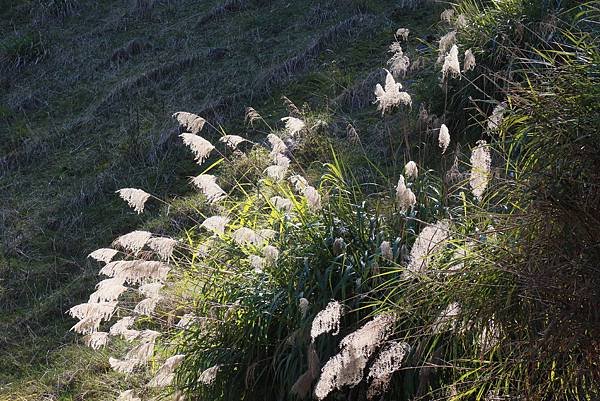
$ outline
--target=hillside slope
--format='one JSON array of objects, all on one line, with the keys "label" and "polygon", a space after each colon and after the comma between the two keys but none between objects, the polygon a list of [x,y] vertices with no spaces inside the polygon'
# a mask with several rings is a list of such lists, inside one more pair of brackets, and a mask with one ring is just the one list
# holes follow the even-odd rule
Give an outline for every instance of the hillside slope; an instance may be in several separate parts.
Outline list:
[{"label": "hillside slope", "polygon": [[[377,112],[370,106],[373,77],[380,73],[396,27],[408,27],[415,38],[426,38],[434,21],[434,10],[400,8],[397,1],[321,1],[291,2],[276,0],[176,0],[123,2],[119,1],[25,0],[0,2],[0,88],[0,321],[0,399],[49,399],[113,399],[101,390],[112,383],[106,376],[95,381],[89,378],[109,370],[105,359],[73,345],[75,337],[67,332],[73,321],[63,313],[85,298],[95,282],[95,272],[84,258],[89,252],[146,221],[125,209],[113,192],[121,187],[143,187],[165,198],[181,197],[189,190],[185,178],[196,171],[185,150],[174,140],[178,132],[169,116],[180,109],[194,112],[234,133],[242,131],[244,106],[255,106],[274,125],[286,112],[280,99],[283,94],[295,103],[316,109],[338,107],[345,119],[332,124],[342,136],[349,121],[367,133],[376,122]],[[91,358],[92,368],[86,368],[85,358]],[[150,211],[158,219],[159,208]]]}]

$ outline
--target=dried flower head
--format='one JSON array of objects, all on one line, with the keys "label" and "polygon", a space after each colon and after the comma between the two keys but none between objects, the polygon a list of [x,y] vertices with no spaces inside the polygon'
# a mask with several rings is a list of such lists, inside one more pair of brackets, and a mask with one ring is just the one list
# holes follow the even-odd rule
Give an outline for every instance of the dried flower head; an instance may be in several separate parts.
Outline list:
[{"label": "dried flower head", "polygon": [[389,241],[383,241],[380,246],[380,248],[381,256],[386,259],[392,261],[394,260],[393,250]]},{"label": "dried flower head", "polygon": [[244,142],[249,142],[248,140],[240,136],[236,135],[224,135],[218,140],[223,143],[224,143],[229,147],[234,150],[237,149],[238,146]]},{"label": "dried flower head", "polygon": [[449,236],[449,221],[443,220],[431,225],[429,225],[420,232],[411,250],[409,262],[407,270],[411,272],[423,272],[427,270],[428,264],[432,257],[435,250],[443,244]]},{"label": "dried flower head", "polygon": [[440,128],[438,137],[439,147],[442,148],[442,155],[446,151],[450,143],[450,136],[449,131],[446,125],[442,124]]},{"label": "dried flower head", "polygon": [[105,262],[103,263],[108,263],[115,257],[118,252],[119,251],[109,248],[101,248],[90,253],[88,256],[98,261]]},{"label": "dried flower head", "polygon": [[441,37],[439,41],[438,56],[437,63],[440,63],[444,61],[444,58],[448,51],[454,44],[456,41],[456,37],[457,31],[452,31]]},{"label": "dried flower head", "polygon": [[302,131],[306,126],[305,122],[302,120],[298,118],[294,117],[285,117],[280,120],[285,122],[285,128],[288,133],[292,136],[294,136]]},{"label": "dried flower head", "polygon": [[150,238],[147,242],[148,247],[159,256],[161,260],[166,261],[172,257],[174,249],[177,244],[177,240],[171,238],[163,237],[156,237]]},{"label": "dried flower head", "polygon": [[224,235],[225,227],[228,223],[230,219],[224,216],[220,216],[212,216],[204,220],[204,221],[200,226],[214,233],[220,235]]},{"label": "dried flower head", "polygon": [[198,378],[198,382],[203,384],[206,385],[210,385],[214,384],[217,375],[220,369],[220,365],[218,365],[207,369],[202,372]]},{"label": "dried flower head", "polygon": [[123,286],[123,278],[111,278],[110,279],[106,279],[100,282],[96,286],[96,291],[91,294],[88,302],[90,303],[109,302],[117,300],[120,295],[128,289],[127,287]]},{"label": "dried flower head", "polygon": [[250,107],[246,107],[245,112],[245,122],[248,124],[253,125],[254,121],[258,120],[263,118],[260,115],[254,108]]},{"label": "dried flower head", "polygon": [[195,159],[198,164],[202,164],[210,155],[214,147],[210,142],[200,136],[194,134],[188,133],[184,133],[179,136],[183,139],[184,144],[186,145],[191,149],[195,156]]},{"label": "dried flower head", "polygon": [[212,175],[206,174],[200,174],[191,180],[192,184],[194,185],[206,196],[209,203],[215,203],[221,200],[226,197],[226,193],[216,182],[216,177]]},{"label": "dried flower head", "polygon": [[89,334],[84,337],[84,341],[85,345],[95,350],[97,350],[102,347],[106,346],[108,338],[108,333],[104,332],[96,332]]},{"label": "dried flower head", "polygon": [[410,161],[405,165],[404,172],[405,174],[408,179],[416,179],[418,176],[418,168],[415,162],[414,161]]},{"label": "dried flower head", "polygon": [[388,110],[402,103],[405,105],[410,97],[406,92],[399,92],[402,88],[401,84],[396,82],[392,74],[386,70],[387,75],[386,76],[385,89],[379,84],[377,84],[374,92],[376,97],[375,103],[378,103],[378,110],[382,110],[382,115]]},{"label": "dried flower head", "polygon": [[192,134],[196,134],[200,132],[203,128],[206,121],[202,118],[192,113],[184,112],[177,112],[172,115],[173,118],[176,118],[180,125],[186,130],[192,133]]},{"label": "dried flower head", "polygon": [[399,42],[394,42],[390,47],[389,51],[393,53],[392,57],[387,62],[390,67],[391,73],[396,77],[404,77],[409,68],[410,63],[410,59],[404,53],[401,46]]},{"label": "dried flower head", "polygon": [[401,40],[407,41],[410,32],[409,29],[405,28],[399,28],[396,32],[395,34],[396,38],[403,39]]},{"label": "dried flower head", "polygon": [[326,333],[331,333],[336,336],[339,332],[340,321],[344,311],[342,305],[336,301],[331,301],[326,307],[317,314],[313,320],[311,328],[311,337],[313,341],[320,335]]},{"label": "dried flower head", "polygon": [[405,185],[405,180],[403,175],[400,175],[398,183],[396,189],[396,200],[401,211],[406,213],[408,210],[413,208],[416,204],[416,197],[412,190]]},{"label": "dried flower head", "polygon": [[489,147],[485,140],[479,140],[476,147],[473,149],[470,160],[471,164],[471,173],[469,182],[473,193],[477,200],[481,200],[483,194],[487,188],[490,175],[491,165],[491,157]]},{"label": "dried flower head", "polygon": [[322,206],[321,203],[321,196],[315,188],[309,185],[305,188],[303,192],[305,197],[306,197],[308,206],[311,211],[316,212],[320,210]]},{"label": "dried flower head", "polygon": [[137,230],[124,235],[119,237],[115,240],[114,244],[119,246],[134,253],[139,252],[145,245],[152,235],[150,232]]},{"label": "dried flower head", "polygon": [[368,377],[371,382],[367,392],[367,399],[371,400],[381,395],[386,392],[392,379],[392,375],[402,367],[403,360],[410,351],[410,344],[403,342],[393,342],[380,351],[376,359],[371,366]]},{"label": "dried flower head", "polygon": [[174,378],[174,372],[175,368],[180,365],[185,357],[182,353],[168,358],[158,370],[154,377],[147,385],[149,387],[165,387],[171,385]]},{"label": "dried flower head", "polygon": [[139,214],[143,212],[145,204],[148,199],[151,195],[140,189],[130,188],[124,188],[116,191],[122,199],[124,199],[128,204],[131,207]]},{"label": "dried flower head", "polygon": [[469,71],[474,69],[476,65],[476,61],[471,49],[467,49],[464,54],[464,58],[463,69],[464,72]]},{"label": "dried flower head", "polygon": [[293,205],[292,201],[289,199],[279,196],[275,196],[270,198],[270,201],[275,208],[279,210],[284,212],[288,212],[292,209]]},{"label": "dried flower head", "polygon": [[442,73],[444,81],[448,76],[454,78],[460,77],[460,66],[458,58],[458,49],[456,45],[453,45],[449,52],[444,59],[444,63],[442,67]]},{"label": "dried flower head", "polygon": [[492,113],[489,117],[487,122],[487,126],[489,131],[493,131],[497,130],[502,123],[504,113],[506,109],[507,103],[505,102],[500,102],[494,109]]}]

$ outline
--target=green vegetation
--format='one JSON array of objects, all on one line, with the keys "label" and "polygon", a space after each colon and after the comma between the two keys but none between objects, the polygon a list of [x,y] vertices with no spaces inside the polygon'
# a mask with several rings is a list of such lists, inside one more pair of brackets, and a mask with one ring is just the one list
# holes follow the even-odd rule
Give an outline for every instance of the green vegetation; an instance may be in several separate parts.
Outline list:
[{"label": "green vegetation", "polygon": [[[460,0],[450,12],[428,1],[187,1],[38,1],[0,2],[3,38],[0,44],[0,388],[1,400],[115,400],[128,389],[143,399],[187,396],[204,400],[324,399],[595,400],[599,395],[598,339],[600,335],[598,261],[599,106],[598,1]],[[108,245],[120,251],[114,259],[132,262],[133,270],[103,270],[129,289],[120,295],[114,318],[99,325],[105,333],[117,319],[133,315],[135,322],[97,351],[83,346],[66,311],[93,293],[99,265],[85,256]],[[191,126],[170,116],[175,111],[194,112],[208,122],[199,134],[217,148],[186,144],[195,152],[212,154],[199,168],[178,136]],[[383,112],[377,108],[391,91],[389,84],[374,106],[374,86],[386,82],[384,67],[392,71],[411,101]],[[178,239],[173,255],[146,238],[140,246],[119,235],[138,229]],[[121,188],[140,188],[151,194],[142,215],[129,210],[114,192]],[[167,261],[171,267],[160,291],[137,278]],[[395,39],[412,62],[404,74],[388,63]],[[151,387],[167,369],[162,362],[180,362],[164,388]],[[232,149],[218,139],[232,133],[251,140]],[[209,173],[220,187],[201,179],[190,185],[189,177]],[[438,39],[452,31],[447,46],[438,55]],[[465,50],[475,54],[476,67],[467,69]],[[155,350],[146,357],[131,357],[149,344]],[[454,69],[451,46],[457,45],[459,70]],[[279,148],[272,135],[284,139],[287,149]],[[398,28],[411,29],[405,42]]]}]

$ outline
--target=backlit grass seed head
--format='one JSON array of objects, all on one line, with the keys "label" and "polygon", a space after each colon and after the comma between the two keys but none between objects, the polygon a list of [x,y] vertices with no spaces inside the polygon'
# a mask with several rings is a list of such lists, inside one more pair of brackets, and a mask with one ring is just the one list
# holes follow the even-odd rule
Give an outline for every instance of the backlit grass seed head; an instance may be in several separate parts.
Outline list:
[{"label": "backlit grass seed head", "polygon": [[395,41],[390,47],[389,51],[393,53],[392,57],[388,60],[388,64],[390,68],[391,73],[396,77],[404,77],[409,69],[410,63],[410,59],[404,53],[399,43]]},{"label": "backlit grass seed head", "polygon": [[268,140],[271,145],[271,152],[270,154],[272,158],[278,154],[281,154],[286,153],[288,149],[283,140],[276,135],[274,134],[268,134],[267,137]]},{"label": "backlit grass seed head", "polygon": [[464,72],[469,71],[474,69],[476,65],[476,61],[471,49],[467,49],[464,54],[464,58],[463,69]]},{"label": "backlit grass seed head", "polygon": [[118,336],[123,335],[127,331],[129,331],[130,327],[134,324],[135,318],[131,316],[127,316],[120,319],[111,326],[109,332],[110,336]]},{"label": "backlit grass seed head", "polygon": [[290,166],[290,159],[282,154],[277,154],[273,156],[273,160],[277,166],[279,166],[287,168]]},{"label": "backlit grass seed head", "polygon": [[380,351],[372,365],[369,371],[368,378],[371,382],[367,391],[367,399],[372,400],[386,392],[392,379],[392,375],[402,367],[404,359],[410,351],[410,344],[403,342],[393,342]]},{"label": "backlit grass seed head", "polygon": [[215,382],[217,375],[220,370],[220,366],[218,365],[207,369],[202,372],[198,378],[198,382],[205,385],[211,385]]},{"label": "backlit grass seed head", "polygon": [[396,187],[396,201],[400,210],[405,213],[416,205],[416,197],[412,190],[405,185],[405,179],[403,175],[400,175],[398,183]]},{"label": "backlit grass seed head", "polygon": [[460,305],[456,302],[453,302],[446,307],[438,316],[433,324],[432,329],[434,333],[439,334],[446,331],[455,330],[458,322],[458,316],[460,315],[461,309]]},{"label": "backlit grass seed head", "polygon": [[316,212],[320,211],[322,207],[321,202],[321,196],[315,188],[311,186],[307,186],[304,190],[304,196],[306,197],[308,206],[311,211]]},{"label": "backlit grass seed head", "polygon": [[270,198],[270,201],[273,206],[277,209],[283,212],[290,212],[293,206],[293,204],[291,200],[280,196],[275,196]]},{"label": "backlit grass seed head", "polygon": [[406,176],[406,178],[411,179],[416,179],[418,176],[418,168],[415,162],[414,161],[410,161],[405,165],[404,170],[404,172]]},{"label": "backlit grass seed head", "polygon": [[228,217],[222,216],[211,216],[204,221],[200,226],[218,235],[223,235],[225,230],[225,226],[227,225],[230,220]]},{"label": "backlit grass seed head", "polygon": [[410,96],[405,92],[399,92],[402,88],[401,84],[396,82],[392,74],[387,70],[386,80],[384,89],[380,84],[377,84],[374,92],[376,97],[375,103],[378,103],[378,110],[382,110],[382,116],[387,111],[401,104],[411,104]]},{"label": "backlit grass seed head", "polygon": [[149,298],[158,298],[160,295],[160,291],[164,286],[165,285],[159,282],[155,282],[153,283],[146,283],[142,285],[138,289],[140,293]]},{"label": "backlit grass seed head", "polygon": [[201,174],[191,179],[192,184],[198,188],[206,197],[209,203],[215,203],[221,200],[227,196],[225,192],[216,182],[216,177],[212,175],[206,174]]},{"label": "backlit grass seed head", "polygon": [[141,399],[135,396],[133,390],[127,390],[125,391],[120,393],[116,401],[141,401]]},{"label": "backlit grass seed head", "polygon": [[342,305],[336,301],[332,301],[321,311],[314,317],[311,327],[311,337],[313,342],[319,335],[326,333],[330,333],[335,336],[339,333],[340,321],[344,311]]},{"label": "backlit grass seed head", "polygon": [[96,291],[91,294],[88,303],[110,302],[118,299],[120,295],[128,289],[127,287],[123,286],[123,279],[119,278],[110,278],[102,281],[96,285]]},{"label": "backlit grass seed head", "polygon": [[257,233],[257,238],[258,238],[260,242],[264,242],[268,241],[272,239],[276,236],[277,232],[275,230],[269,229],[260,229],[256,231]]},{"label": "backlit grass seed head", "polygon": [[118,252],[117,250],[109,248],[102,248],[94,251],[89,254],[88,257],[90,257],[97,261],[108,263],[114,258]]},{"label": "backlit grass seed head", "polygon": [[439,146],[442,150],[442,155],[446,151],[450,143],[450,136],[449,131],[446,125],[442,124],[439,131],[438,140]]},{"label": "backlit grass seed head", "polygon": [[245,112],[245,123],[248,124],[253,125],[253,123],[257,120],[263,119],[260,115],[254,108],[250,107],[246,107]]},{"label": "backlit grass seed head", "polygon": [[263,247],[262,253],[264,257],[266,263],[270,265],[274,265],[277,263],[279,256],[279,250],[275,247],[271,245],[270,245]]},{"label": "backlit grass seed head", "polygon": [[186,329],[190,327],[192,324],[198,320],[197,316],[191,313],[186,313],[181,317],[176,326],[177,327],[182,329]]},{"label": "backlit grass seed head", "polygon": [[497,105],[494,109],[492,113],[488,118],[487,127],[489,131],[496,131],[502,123],[507,104],[506,102],[502,102]]},{"label": "backlit grass seed head", "polygon": [[445,242],[449,236],[449,221],[443,220],[431,225],[429,225],[422,229],[411,249],[409,259],[409,263],[407,267],[408,271],[417,272],[423,272],[427,270],[429,262],[435,250]]},{"label": "backlit grass seed head", "polygon": [[257,244],[260,242],[255,231],[249,228],[245,227],[240,228],[235,230],[231,235],[232,238],[238,245],[245,246],[252,244]]},{"label": "backlit grass seed head", "polygon": [[452,31],[441,37],[439,41],[438,56],[437,63],[443,63],[445,56],[450,48],[455,44],[456,40],[456,36],[457,32],[456,31]]},{"label": "backlit grass seed head", "polygon": [[460,77],[460,66],[458,58],[458,49],[456,45],[453,45],[449,52],[444,59],[444,63],[442,67],[442,72],[443,78],[445,81],[448,77],[455,78]]},{"label": "backlit grass seed head", "polygon": [[177,244],[177,240],[171,238],[163,237],[156,237],[150,238],[147,242],[147,246],[158,255],[161,260],[166,261],[172,257],[174,249]]},{"label": "backlit grass seed head", "polygon": [[304,318],[306,315],[308,311],[309,305],[309,301],[305,298],[300,298],[298,303],[298,307],[302,317]]},{"label": "backlit grass seed head", "polygon": [[485,140],[479,140],[476,147],[473,149],[470,160],[471,164],[471,173],[469,182],[472,192],[476,199],[480,200],[487,187],[490,176],[491,166],[491,158],[489,146],[487,144]]},{"label": "backlit grass seed head", "polygon": [[380,248],[381,256],[385,259],[392,261],[394,260],[393,251],[391,245],[389,241],[383,241],[380,246]]},{"label": "backlit grass seed head", "polygon": [[309,186],[308,182],[305,178],[300,175],[294,175],[289,177],[289,182],[293,185],[297,192],[302,193],[303,193],[308,186]]},{"label": "backlit grass seed head", "polygon": [[142,250],[152,235],[150,232],[137,230],[121,236],[116,239],[114,243],[121,247],[135,254]]},{"label": "backlit grass seed head", "polygon": [[99,303],[86,303],[74,306],[68,312],[71,316],[81,320],[70,329],[81,334],[90,334],[97,331],[101,322],[110,320],[114,312],[118,302],[101,302]]},{"label": "backlit grass seed head", "polygon": [[210,142],[203,138],[197,135],[189,133],[184,133],[179,136],[183,139],[184,144],[188,146],[192,151],[194,153],[196,162],[200,165],[209,157],[214,147]]},{"label": "backlit grass seed head", "polygon": [[292,136],[294,136],[301,132],[306,126],[305,122],[302,120],[298,118],[294,117],[285,117],[280,120],[285,122],[285,128],[288,133]]},{"label": "backlit grass seed head", "polygon": [[407,42],[410,31],[406,28],[400,28],[396,31],[395,36],[396,38],[401,39]]},{"label": "backlit grass seed head", "polygon": [[154,377],[147,385],[149,387],[165,387],[171,385],[173,381],[174,377],[174,371],[183,361],[186,355],[180,354],[168,358],[158,370]]},{"label": "backlit grass seed head", "polygon": [[128,283],[133,284],[140,284],[149,281],[165,281],[170,270],[169,265],[158,261],[134,260],[132,261],[117,261],[111,262],[103,267],[99,273],[110,277],[119,278]]},{"label": "backlit grass seed head", "polygon": [[140,189],[130,188],[124,188],[116,191],[122,199],[126,201],[130,207],[131,207],[139,214],[143,212],[146,201],[147,201],[151,195]]},{"label": "backlit grass seed head", "polygon": [[108,339],[108,333],[104,332],[95,332],[87,335],[83,338],[85,345],[95,350],[97,350],[102,347],[106,346]]},{"label": "backlit grass seed head", "polygon": [[273,165],[266,168],[265,171],[268,177],[275,181],[281,181],[285,179],[285,175],[287,174],[288,168],[284,166],[274,165]]},{"label": "backlit grass seed head", "polygon": [[238,146],[244,142],[249,142],[248,140],[240,136],[236,135],[224,135],[218,140],[223,143],[224,143],[233,150],[237,149]]},{"label": "backlit grass seed head", "polygon": [[172,115],[173,118],[176,118],[180,125],[187,131],[193,134],[198,134],[203,128],[206,121],[201,117],[192,113],[184,112],[177,112]]},{"label": "backlit grass seed head", "polygon": [[126,357],[122,360],[114,358],[109,358],[109,363],[112,369],[118,372],[125,373],[132,373],[137,367],[144,366],[153,355],[156,338],[160,336],[160,333],[152,330],[145,330],[139,333],[138,339],[142,342],[127,352]]},{"label": "backlit grass seed head", "polygon": [[250,255],[248,258],[250,265],[254,270],[254,271],[258,273],[262,272],[264,267],[265,267],[266,262],[265,258],[261,257],[257,255]]}]

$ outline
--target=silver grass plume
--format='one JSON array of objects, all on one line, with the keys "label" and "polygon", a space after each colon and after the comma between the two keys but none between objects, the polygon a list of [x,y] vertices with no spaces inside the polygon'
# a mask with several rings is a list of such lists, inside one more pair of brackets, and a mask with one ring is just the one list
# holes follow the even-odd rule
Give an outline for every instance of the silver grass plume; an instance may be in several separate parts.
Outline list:
[{"label": "silver grass plume", "polygon": [[277,165],[273,165],[266,168],[265,171],[267,175],[267,176],[276,181],[281,181],[285,179],[285,176],[288,170],[288,168],[284,166]]},{"label": "silver grass plume", "polygon": [[442,63],[449,49],[453,46],[456,41],[456,37],[457,31],[452,31],[441,37],[439,41],[438,56],[437,63]]},{"label": "silver grass plume", "polygon": [[174,372],[175,368],[180,365],[183,360],[185,356],[180,354],[168,358],[158,370],[154,377],[147,385],[149,387],[165,387],[171,385],[174,378]]},{"label": "silver grass plume", "polygon": [[253,244],[254,246],[260,242],[258,237],[255,231],[247,227],[242,227],[235,230],[231,235],[232,239],[239,245],[244,246]]},{"label": "silver grass plume", "polygon": [[290,212],[293,206],[293,204],[291,200],[280,196],[274,196],[270,198],[270,203],[277,209],[284,212]]},{"label": "silver grass plume", "polygon": [[212,216],[204,220],[201,226],[209,231],[211,231],[215,234],[220,235],[224,235],[225,228],[228,223],[230,219],[224,216],[220,216]]},{"label": "silver grass plume", "polygon": [[110,278],[100,281],[96,286],[96,291],[91,294],[88,302],[91,303],[108,302],[117,300],[122,293],[129,289],[123,285],[123,278]]},{"label": "silver grass plume", "polygon": [[149,298],[158,298],[160,295],[160,291],[164,286],[165,285],[159,282],[154,282],[156,283],[148,283],[141,285],[138,289],[140,293]]},{"label": "silver grass plume", "polygon": [[308,348],[307,356],[308,368],[296,381],[290,390],[290,393],[301,399],[305,399],[309,394],[313,381],[318,378],[320,361],[316,349],[315,344],[311,343]]},{"label": "silver grass plume", "polygon": [[321,310],[314,318],[311,327],[311,338],[313,342],[320,335],[326,333],[332,333],[332,335],[336,335],[339,333],[340,321],[344,311],[343,309],[343,305],[336,301],[333,301],[328,303],[325,309]]},{"label": "silver grass plume", "polygon": [[446,241],[449,236],[449,229],[450,225],[448,220],[443,220],[431,225],[429,225],[420,232],[411,250],[407,270],[411,272],[421,273],[427,270],[429,261],[432,257],[432,253]]},{"label": "silver grass plume", "polygon": [[405,92],[399,92],[402,88],[401,84],[396,82],[391,73],[386,69],[386,76],[385,87],[383,87],[379,84],[377,84],[374,92],[376,97],[375,103],[378,103],[378,110],[382,110],[382,116],[388,110],[402,103],[409,106],[411,103],[410,96]]},{"label": "silver grass plume", "polygon": [[132,373],[136,367],[144,365],[152,356],[154,352],[154,347],[156,338],[161,335],[158,332],[150,330],[143,330],[138,337],[142,342],[128,352],[123,360],[121,360],[114,358],[109,358],[109,363],[112,369],[118,372],[125,373]]},{"label": "silver grass plume", "polygon": [[257,255],[249,255],[248,259],[250,263],[251,267],[253,267],[254,271],[258,273],[262,272],[266,262],[264,258]]},{"label": "silver grass plume", "polygon": [[124,335],[130,328],[135,322],[135,318],[131,316],[127,316],[120,319],[111,326],[109,332],[110,336],[117,336]]},{"label": "silver grass plume", "polygon": [[279,250],[275,247],[271,245],[268,245],[263,248],[262,253],[266,263],[270,265],[275,265],[277,262],[279,258]]},{"label": "silver grass plume", "polygon": [[277,233],[275,230],[269,229],[261,229],[257,230],[257,236],[260,240],[260,242],[264,242],[273,239]]},{"label": "silver grass plume", "polygon": [[141,401],[141,399],[137,397],[135,397],[133,390],[127,390],[122,392],[121,392],[116,400],[117,401]]},{"label": "silver grass plume", "polygon": [[184,133],[179,136],[183,139],[184,144],[188,146],[191,149],[195,156],[195,159],[198,164],[202,164],[210,155],[214,147],[210,142],[203,138],[197,135],[189,133]]},{"label": "silver grass plume", "polygon": [[494,109],[492,113],[488,118],[487,123],[487,127],[489,131],[496,131],[502,123],[503,119],[503,115],[506,109],[507,103],[505,102],[500,102]]},{"label": "silver grass plume", "polygon": [[387,64],[390,66],[390,70],[394,77],[400,78],[405,76],[409,68],[410,64],[410,59],[405,55],[399,42],[394,42],[389,48],[389,52],[392,53],[392,57],[388,60]]},{"label": "silver grass plume", "polygon": [[280,120],[285,122],[285,128],[288,133],[292,136],[294,136],[302,131],[306,126],[305,122],[302,120],[298,118],[289,116],[290,117],[285,117]]},{"label": "silver grass plume", "polygon": [[468,24],[468,22],[466,16],[463,14],[459,14],[456,19],[454,23],[454,26],[459,29],[461,29],[465,28]]},{"label": "silver grass plume", "polygon": [[219,364],[215,366],[211,367],[203,371],[202,372],[198,378],[198,382],[203,384],[206,385],[210,385],[214,384],[217,375],[220,369],[220,368]]},{"label": "silver grass plume", "polygon": [[392,379],[392,375],[402,367],[403,360],[410,351],[410,344],[403,342],[393,342],[382,349],[369,370],[368,379],[371,380],[367,393],[367,397],[370,401],[386,392]]},{"label": "silver grass plume", "polygon": [[106,346],[108,338],[108,333],[104,332],[98,332],[100,331],[85,335],[84,340],[85,345],[95,350],[97,350],[102,347]]},{"label": "silver grass plume", "polygon": [[99,303],[86,303],[74,306],[68,312],[71,316],[81,320],[70,329],[81,334],[90,334],[97,331],[101,322],[110,320],[116,308],[117,302],[103,302]]},{"label": "silver grass plume", "polygon": [[118,252],[117,250],[109,248],[102,248],[94,251],[89,254],[88,257],[90,257],[97,261],[100,261],[105,263],[109,263],[114,257]]},{"label": "silver grass plume", "polygon": [[206,120],[199,116],[192,113],[186,112],[177,112],[172,115],[173,118],[176,118],[180,125],[186,130],[192,133],[192,134],[196,134],[200,132],[203,128]]},{"label": "silver grass plume", "polygon": [[400,210],[405,213],[416,205],[416,197],[412,190],[405,185],[405,180],[403,175],[400,175],[398,183],[396,187],[396,201]]},{"label": "silver grass plume", "polygon": [[391,245],[389,241],[383,241],[380,246],[380,248],[381,256],[385,259],[390,260],[388,261],[393,261],[394,259],[393,251]]},{"label": "silver grass plume", "polygon": [[303,297],[299,299],[298,306],[299,309],[303,318],[305,317],[309,307],[309,301],[305,298]]},{"label": "silver grass plume", "polygon": [[146,201],[150,198],[150,194],[140,189],[132,188],[123,188],[116,191],[122,199],[126,201],[130,207],[131,207],[139,214],[143,212]]},{"label": "silver grass plume", "polygon": [[258,120],[263,118],[260,115],[254,108],[250,107],[246,107],[245,112],[245,123],[248,124],[253,125],[254,121]]},{"label": "silver grass plume", "polygon": [[438,316],[433,324],[432,329],[433,333],[438,334],[447,331],[453,330],[456,328],[458,317],[461,311],[461,307],[457,302],[453,302],[446,307]]},{"label": "silver grass plume", "polygon": [[451,22],[454,17],[454,9],[445,9],[440,15],[440,19],[449,23]]},{"label": "silver grass plume", "polygon": [[277,166],[281,166],[287,168],[290,166],[290,159],[282,154],[277,154],[273,156],[273,160]]},{"label": "silver grass plume", "polygon": [[460,66],[458,56],[458,47],[454,44],[446,56],[445,55],[444,62],[442,68],[442,73],[444,81],[448,77],[456,78],[460,76]]},{"label": "silver grass plume", "polygon": [[119,278],[128,283],[137,284],[147,281],[164,281],[170,270],[170,266],[162,262],[154,261],[134,260],[132,261],[119,261],[111,262],[103,267],[99,273],[110,277]]},{"label": "silver grass plume", "polygon": [[469,182],[473,193],[477,200],[481,201],[483,194],[487,188],[490,175],[491,165],[491,157],[489,147],[485,140],[479,140],[476,147],[473,149],[470,160],[471,164],[471,173]]},{"label": "silver grass plume", "polygon": [[404,170],[407,179],[416,179],[418,176],[418,168],[415,162],[414,161],[410,161],[405,165]]},{"label": "silver grass plume", "polygon": [[306,197],[309,209],[314,212],[320,211],[322,207],[321,202],[321,196],[315,188],[309,185],[305,188],[303,192],[305,197]]},{"label": "silver grass plume", "polygon": [[469,71],[474,69],[476,65],[476,61],[471,49],[467,49],[464,54],[463,72],[464,71]]},{"label": "silver grass plume", "polygon": [[192,184],[194,185],[206,196],[209,203],[215,203],[226,197],[226,193],[216,182],[216,177],[212,175],[205,174],[201,174],[191,179]]},{"label": "silver grass plume", "polygon": [[161,260],[166,261],[172,257],[174,249],[178,241],[171,238],[165,237],[152,237],[147,242],[148,247],[158,255]]},{"label": "silver grass plume", "polygon": [[273,156],[277,154],[281,154],[287,152],[287,147],[281,138],[274,134],[268,134],[267,137],[268,140],[271,145],[272,149],[271,154]]},{"label": "silver grass plume", "polygon": [[244,142],[251,142],[246,139],[240,136],[236,135],[225,135],[218,140],[223,143],[224,143],[233,150],[237,149],[238,146]]},{"label": "silver grass plume", "polygon": [[439,146],[442,150],[442,155],[446,151],[450,143],[450,136],[449,131],[446,125],[442,124],[440,128],[438,138]]},{"label": "silver grass plume", "polygon": [[321,400],[328,396],[334,389],[340,389],[345,386],[354,386],[363,380],[363,372],[369,360],[383,342],[388,338],[392,331],[396,318],[390,315],[379,315],[354,332],[346,336],[340,343],[341,351],[333,357],[323,366],[319,380],[316,385],[314,393],[317,399]]},{"label": "silver grass plume", "polygon": [[409,29],[405,28],[400,28],[396,31],[395,36],[396,38],[400,38],[405,41],[407,41],[410,32]]},{"label": "silver grass plume", "polygon": [[147,241],[151,238],[152,234],[150,232],[137,230],[121,236],[116,239],[114,243],[121,247],[133,253],[137,253],[146,245]]},{"label": "silver grass plume", "polygon": [[191,326],[194,322],[198,320],[197,316],[191,313],[186,313],[181,317],[176,326],[181,329],[185,329]]},{"label": "silver grass plume", "polygon": [[303,193],[305,189],[309,186],[308,182],[305,178],[300,175],[294,175],[289,178],[289,180],[292,184],[298,193]]}]

